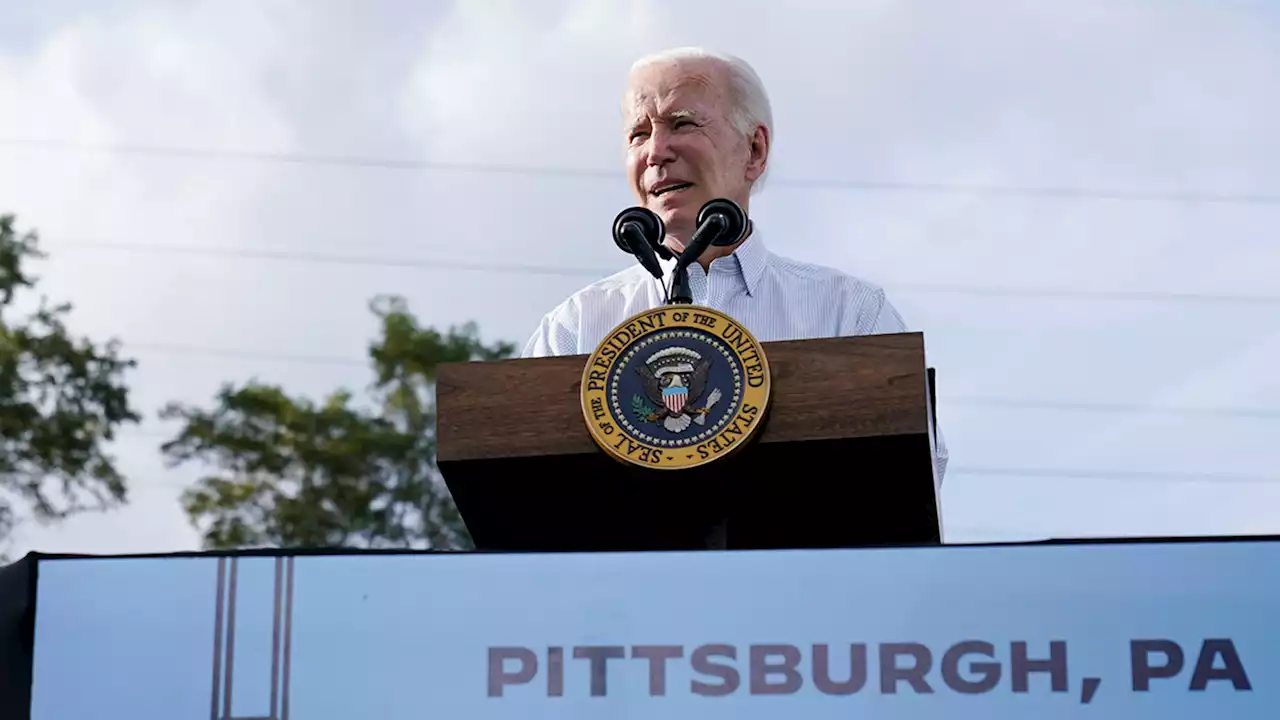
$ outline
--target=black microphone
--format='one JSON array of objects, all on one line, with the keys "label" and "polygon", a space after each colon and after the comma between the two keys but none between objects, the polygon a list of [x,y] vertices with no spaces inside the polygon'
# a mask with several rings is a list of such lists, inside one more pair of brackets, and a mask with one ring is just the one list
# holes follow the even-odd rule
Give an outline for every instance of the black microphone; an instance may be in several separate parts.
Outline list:
[{"label": "black microphone", "polygon": [[620,249],[635,256],[642,266],[656,278],[660,280],[664,274],[657,258],[670,259],[674,257],[670,250],[663,244],[665,233],[664,225],[660,217],[646,208],[637,206],[626,209],[617,216],[613,225],[613,238]]},{"label": "black microphone", "polygon": [[709,201],[700,210],[696,219],[696,229],[680,259],[686,266],[695,261],[710,246],[727,246],[735,244],[741,240],[747,229],[748,221],[746,214],[736,202],[722,198]]},{"label": "black microphone", "polygon": [[688,282],[687,267],[698,259],[709,246],[727,246],[735,244],[743,238],[748,226],[748,219],[744,210],[734,201],[722,198],[709,201],[700,210],[696,219],[696,229],[688,244],[677,261],[670,296],[670,303],[692,303],[692,297]]}]

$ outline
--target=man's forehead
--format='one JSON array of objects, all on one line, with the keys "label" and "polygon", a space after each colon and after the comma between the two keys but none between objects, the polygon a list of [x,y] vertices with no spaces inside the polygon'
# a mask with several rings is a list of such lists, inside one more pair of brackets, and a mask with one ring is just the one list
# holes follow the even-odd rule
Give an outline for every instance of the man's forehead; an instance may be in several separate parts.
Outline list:
[{"label": "man's forehead", "polygon": [[667,117],[696,114],[711,108],[721,101],[723,95],[720,80],[713,68],[705,63],[669,63],[640,69],[631,75],[624,96],[623,110],[630,117],[652,113]]}]

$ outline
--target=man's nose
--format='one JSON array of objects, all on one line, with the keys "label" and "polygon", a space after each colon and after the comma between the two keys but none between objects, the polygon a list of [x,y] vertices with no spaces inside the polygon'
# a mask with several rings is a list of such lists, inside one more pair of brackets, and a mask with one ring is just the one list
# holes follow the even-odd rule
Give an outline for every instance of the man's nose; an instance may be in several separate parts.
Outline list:
[{"label": "man's nose", "polygon": [[648,164],[652,166],[660,166],[670,163],[675,159],[675,155],[669,134],[663,128],[655,128],[648,139],[649,146],[648,151]]}]

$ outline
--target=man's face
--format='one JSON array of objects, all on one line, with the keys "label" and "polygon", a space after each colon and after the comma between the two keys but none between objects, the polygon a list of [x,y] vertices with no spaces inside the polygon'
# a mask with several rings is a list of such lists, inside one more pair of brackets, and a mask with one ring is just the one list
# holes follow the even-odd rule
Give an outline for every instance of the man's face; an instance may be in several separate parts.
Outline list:
[{"label": "man's face", "polygon": [[629,182],[641,205],[661,216],[668,233],[683,247],[695,228],[697,213],[708,200],[727,197],[746,208],[752,182],[763,173],[768,134],[761,128],[752,139],[742,136],[730,122],[731,103],[727,70],[711,60],[669,62],[643,68],[631,76],[624,101],[625,136],[627,144],[626,164]]}]

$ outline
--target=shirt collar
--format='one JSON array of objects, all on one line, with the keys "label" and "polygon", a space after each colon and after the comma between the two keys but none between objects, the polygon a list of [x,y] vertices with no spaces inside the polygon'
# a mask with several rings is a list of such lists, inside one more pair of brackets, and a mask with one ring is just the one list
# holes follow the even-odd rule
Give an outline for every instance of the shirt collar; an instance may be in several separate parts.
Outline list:
[{"label": "shirt collar", "polygon": [[758,286],[766,268],[768,257],[768,250],[762,238],[759,228],[753,222],[751,233],[735,250],[727,259],[733,259],[746,287],[748,295],[755,295]]},{"label": "shirt collar", "polygon": [[[748,295],[754,296],[767,266],[769,252],[762,238],[760,229],[753,221],[751,233],[730,255],[716,259],[711,264],[709,269],[711,274],[733,273],[742,279]],[[675,266],[675,259],[659,260],[665,274],[669,277]]]}]

